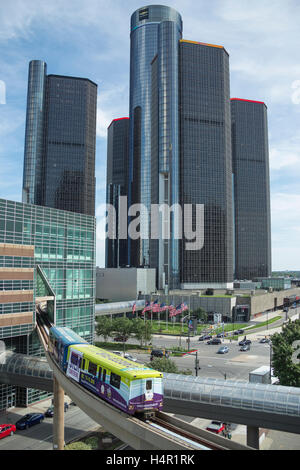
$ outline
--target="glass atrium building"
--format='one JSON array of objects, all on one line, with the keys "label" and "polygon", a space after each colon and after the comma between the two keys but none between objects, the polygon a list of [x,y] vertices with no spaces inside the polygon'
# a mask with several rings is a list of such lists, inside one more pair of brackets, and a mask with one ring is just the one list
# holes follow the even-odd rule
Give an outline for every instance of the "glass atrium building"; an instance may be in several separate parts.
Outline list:
[{"label": "glass atrium building", "polygon": [[[41,346],[35,330],[36,310],[38,304],[47,309],[50,318],[59,326],[67,326],[92,344],[94,337],[95,281],[95,218],[91,216],[26,204],[0,199],[0,340],[5,342],[6,349],[22,354],[38,356],[42,354]],[[25,405],[41,398],[41,392],[3,385],[0,389],[0,409],[17,404]]]}]

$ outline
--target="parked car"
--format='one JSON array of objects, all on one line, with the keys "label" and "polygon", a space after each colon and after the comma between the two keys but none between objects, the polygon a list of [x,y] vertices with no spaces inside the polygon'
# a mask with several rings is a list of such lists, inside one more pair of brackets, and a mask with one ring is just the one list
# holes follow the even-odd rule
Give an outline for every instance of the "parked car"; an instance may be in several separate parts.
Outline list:
[{"label": "parked car", "polygon": [[224,354],[229,352],[229,348],[226,346],[222,346],[222,348],[221,346],[217,352],[219,354]]},{"label": "parked car", "polygon": [[167,351],[165,351],[158,349],[154,350],[152,350],[151,353],[151,358],[150,356],[151,361],[154,357],[158,357],[160,358],[164,357],[168,358],[169,356],[169,352]]},{"label": "parked car", "polygon": [[21,419],[16,422],[16,428],[20,430],[26,429],[34,425],[39,423],[44,419],[44,415],[41,413],[31,413],[24,415]]},{"label": "parked car", "polygon": [[207,344],[211,344],[215,345],[213,344],[217,345],[222,343],[221,340],[222,339],[217,338],[213,338],[207,342]]},{"label": "parked car", "polygon": [[119,342],[125,342],[129,339],[127,338],[129,337],[121,335],[116,337],[115,336],[114,341]]},{"label": "parked car", "polygon": [[217,336],[217,338],[222,338],[227,336],[227,334],[225,333],[218,333]]},{"label": "parked car", "polygon": [[212,421],[206,428],[206,430],[213,432],[217,434],[223,433],[221,432],[225,430],[225,423],[223,423],[219,421]]},{"label": "parked car", "polygon": [[0,424],[0,439],[1,439],[7,436],[12,436],[16,430],[16,426],[12,424]]},{"label": "parked car", "polygon": [[203,335],[199,337],[198,341],[202,341],[211,339],[212,338],[211,335]]},{"label": "parked car", "polygon": [[250,350],[250,344],[243,344],[240,349],[240,351],[245,351]]},{"label": "parked car", "polygon": [[239,344],[240,346],[247,345],[251,344],[251,340],[247,339],[244,338],[244,339],[239,342]]}]

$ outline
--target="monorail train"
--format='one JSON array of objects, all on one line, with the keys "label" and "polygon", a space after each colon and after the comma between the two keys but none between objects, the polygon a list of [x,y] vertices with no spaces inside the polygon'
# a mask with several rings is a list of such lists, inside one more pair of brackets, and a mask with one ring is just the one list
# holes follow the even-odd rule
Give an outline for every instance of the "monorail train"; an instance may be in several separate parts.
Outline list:
[{"label": "monorail train", "polygon": [[89,344],[69,328],[59,327],[51,327],[49,341],[49,351],[61,369],[65,372],[67,376],[119,409],[131,415],[142,415],[147,416],[158,410],[162,410],[163,402],[163,374],[136,362],[131,361],[105,350]]}]

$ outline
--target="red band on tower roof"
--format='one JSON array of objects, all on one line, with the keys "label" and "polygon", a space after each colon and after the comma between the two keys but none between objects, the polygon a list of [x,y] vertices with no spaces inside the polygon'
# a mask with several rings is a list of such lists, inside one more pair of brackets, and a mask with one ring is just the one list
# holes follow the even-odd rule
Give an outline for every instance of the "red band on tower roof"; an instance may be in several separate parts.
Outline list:
[{"label": "red band on tower roof", "polygon": [[121,120],[129,120],[129,117],[124,117],[120,118],[117,118],[112,120],[112,121],[108,127],[110,127],[113,122]]},{"label": "red band on tower roof", "polygon": [[240,101],[248,102],[257,103],[264,104],[265,106],[265,103],[261,101],[257,101],[245,99],[235,98],[231,98],[231,100]]}]

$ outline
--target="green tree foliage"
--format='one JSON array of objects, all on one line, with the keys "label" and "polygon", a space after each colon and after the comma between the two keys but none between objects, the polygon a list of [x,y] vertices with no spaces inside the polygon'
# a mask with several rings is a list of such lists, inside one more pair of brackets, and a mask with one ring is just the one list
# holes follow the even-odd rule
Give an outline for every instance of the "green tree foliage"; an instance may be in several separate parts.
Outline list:
[{"label": "green tree foliage", "polygon": [[151,341],[153,332],[153,328],[151,322],[147,321],[145,321],[139,318],[140,319],[137,319],[131,320],[134,335],[136,339],[140,342],[141,346]]},{"label": "green tree foliage", "polygon": [[158,371],[162,372],[171,373],[178,373],[178,368],[175,362],[170,359],[164,357],[162,358],[155,358],[150,362],[146,364],[146,366]]},{"label": "green tree foliage", "polygon": [[171,373],[176,373],[186,375],[192,375],[192,371],[187,369],[182,371],[179,371],[177,366],[175,362],[172,360],[168,358],[162,357],[164,358],[155,358],[150,362],[146,364],[146,366],[158,371],[162,372]]},{"label": "green tree foliage", "polygon": [[96,331],[96,332],[98,336],[102,336],[104,337],[104,341],[106,342],[108,337],[111,336],[111,335],[113,331],[113,324],[109,317],[101,316],[97,318]]},{"label": "green tree foliage", "polygon": [[132,321],[127,318],[121,317],[123,318],[117,318],[113,320],[112,324],[113,332],[118,335],[123,335],[121,336],[129,337],[133,331]]},{"label": "green tree foliage", "polygon": [[202,321],[206,322],[208,317],[207,312],[201,307],[198,308],[192,312],[191,311],[192,316],[196,317],[198,320],[202,320]]},{"label": "green tree foliage", "polygon": [[300,350],[299,348],[298,360],[296,354],[296,361],[292,360],[292,356],[296,349],[292,346],[295,341],[300,340],[300,320],[296,320],[295,322],[290,322],[283,327],[282,332],[273,334],[271,338],[272,342],[272,363],[274,371],[274,375],[278,377],[281,385],[289,386],[300,387]]}]

